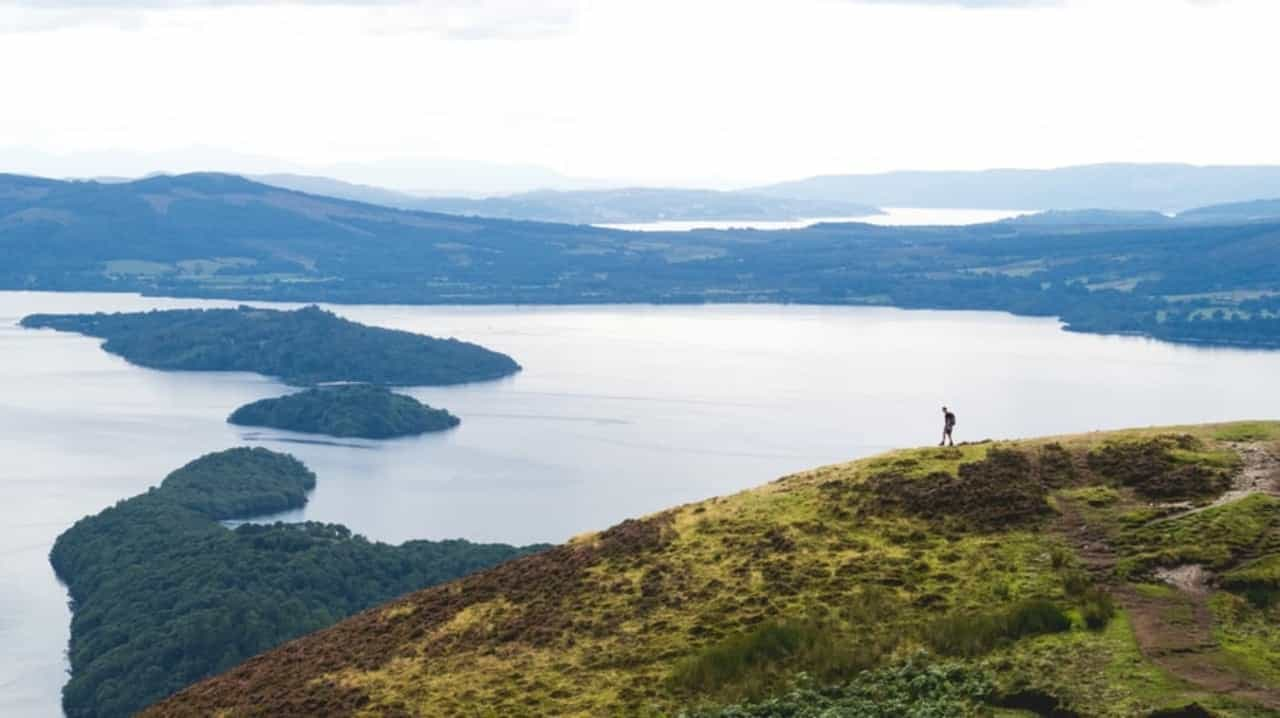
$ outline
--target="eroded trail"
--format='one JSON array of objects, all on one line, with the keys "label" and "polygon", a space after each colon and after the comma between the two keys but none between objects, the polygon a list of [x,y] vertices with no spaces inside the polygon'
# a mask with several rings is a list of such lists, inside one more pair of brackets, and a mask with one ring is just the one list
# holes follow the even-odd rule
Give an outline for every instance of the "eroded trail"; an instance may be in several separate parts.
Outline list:
[{"label": "eroded trail", "polygon": [[1239,454],[1243,462],[1242,470],[1233,478],[1232,487],[1208,505],[1181,511],[1156,520],[1167,521],[1192,515],[1260,493],[1280,497],[1280,458],[1268,444],[1259,442],[1232,442],[1227,445]]},{"label": "eroded trail", "polygon": [[[1117,580],[1113,572],[1118,557],[1103,526],[1089,524],[1075,501],[1060,501],[1060,515],[1055,528],[1075,550],[1085,569],[1101,582],[1110,584],[1113,598],[1128,614],[1140,652],[1149,660],[1175,676],[1205,690],[1250,700],[1269,710],[1280,712],[1280,691],[1258,683],[1235,668],[1214,636],[1214,616],[1209,604],[1214,576],[1202,566],[1192,564],[1157,570],[1155,575],[1164,585],[1138,586]],[[1280,458],[1267,443],[1231,443],[1244,462],[1230,489],[1209,505],[1158,518],[1154,523],[1171,521],[1260,493],[1280,496]]]}]

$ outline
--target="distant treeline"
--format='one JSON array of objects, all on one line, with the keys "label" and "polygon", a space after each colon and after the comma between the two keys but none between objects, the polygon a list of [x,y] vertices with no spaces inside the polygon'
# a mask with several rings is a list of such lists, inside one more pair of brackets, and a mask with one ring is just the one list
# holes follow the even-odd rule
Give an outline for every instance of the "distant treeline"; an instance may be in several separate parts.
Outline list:
[{"label": "distant treeline", "polygon": [[80,521],[57,539],[50,560],[74,601],[70,648],[71,678],[63,690],[63,708],[71,718],[123,717],[204,677],[218,673],[284,641],[330,625],[347,616],[400,594],[459,577],[539,548],[451,541],[411,541],[398,546],[371,542],[340,525],[319,523],[225,526],[218,521],[301,507],[316,477],[296,458],[259,449],[235,449],[207,455],[170,474],[159,486]]},{"label": "distant treeline", "polygon": [[[407,304],[791,303],[994,310],[1062,318],[1077,331],[1139,334],[1177,341],[1280,347],[1276,311],[1242,304],[1280,290],[1280,221],[1228,208],[1190,225],[1088,213],[966,227],[878,227],[862,224],[827,224],[787,231],[730,230],[640,234],[589,227],[411,212],[295,193],[224,175],[189,175],[110,185],[67,183],[0,176],[0,243],[5,249],[0,288],[71,291],[137,291],[161,295],[312,302]],[[315,372],[277,355],[266,373],[315,382]],[[465,370],[423,381],[348,375],[340,378],[385,383],[440,383],[469,380]],[[154,338],[134,354],[142,361],[177,361]],[[513,365],[496,363],[476,379],[515,371]],[[224,365],[237,366],[221,349],[209,349]]]}]

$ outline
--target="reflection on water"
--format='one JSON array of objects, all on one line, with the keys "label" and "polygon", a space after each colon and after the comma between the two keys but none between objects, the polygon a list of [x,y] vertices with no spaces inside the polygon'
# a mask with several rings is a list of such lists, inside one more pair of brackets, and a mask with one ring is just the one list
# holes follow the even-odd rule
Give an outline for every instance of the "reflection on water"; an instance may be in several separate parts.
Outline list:
[{"label": "reflection on water", "polygon": [[464,423],[450,432],[383,442],[336,440],[227,425],[224,417],[241,404],[287,391],[270,379],[247,374],[165,373],[135,367],[101,351],[93,338],[16,328],[14,321],[28,313],[236,304],[114,295],[0,293],[0,546],[0,715],[56,715],[69,617],[65,595],[46,563],[53,538],[77,519],[156,484],[165,474],[201,454],[247,443],[294,453],[316,471],[320,482],[308,508],[284,516],[345,523],[358,533],[389,541],[462,537],[485,541],[553,541],[675,504],[739,490],[792,471],[937,439],[940,404],[957,410],[957,439],[998,438],[1134,426],[1275,416],[1278,354],[1179,347],[1138,339],[1067,334],[1052,321],[983,313],[794,306],[622,307],[339,307],[338,312],[357,321],[474,341],[513,355],[526,369],[514,377],[486,384],[407,390],[426,403],[451,409]]}]

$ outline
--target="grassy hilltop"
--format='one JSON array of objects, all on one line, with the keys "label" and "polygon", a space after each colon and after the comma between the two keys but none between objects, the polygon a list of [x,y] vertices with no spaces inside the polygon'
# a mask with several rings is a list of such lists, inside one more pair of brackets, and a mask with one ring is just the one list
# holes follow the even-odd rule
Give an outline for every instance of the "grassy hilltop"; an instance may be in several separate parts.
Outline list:
[{"label": "grassy hilltop", "polygon": [[663,511],[442,586],[411,594],[268,652],[151,708],[150,716],[412,715],[417,716],[607,715],[790,716],[988,715],[1136,716],[1151,715],[1280,716],[1280,506],[1280,423],[1255,422],[1117,432],[903,451],[792,475],[757,489]]}]

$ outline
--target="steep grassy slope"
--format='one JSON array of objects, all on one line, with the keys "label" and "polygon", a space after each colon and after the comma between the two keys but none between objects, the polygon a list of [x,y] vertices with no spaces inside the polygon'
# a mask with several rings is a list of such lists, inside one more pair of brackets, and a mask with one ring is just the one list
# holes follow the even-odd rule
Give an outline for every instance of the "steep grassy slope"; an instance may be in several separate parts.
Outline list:
[{"label": "steep grassy slope", "polygon": [[916,706],[920,715],[1024,715],[1027,707],[1058,715],[1134,716],[1196,704],[1220,716],[1270,715],[1280,707],[1280,630],[1276,630],[1280,577],[1280,423],[1250,423],[1112,433],[905,451],[789,476],[757,489],[661,512],[446,585],[410,595],[250,660],[151,709],[149,716],[343,715],[488,716],[531,715],[811,715],[782,709],[836,702],[847,716],[897,715],[883,706]]}]

